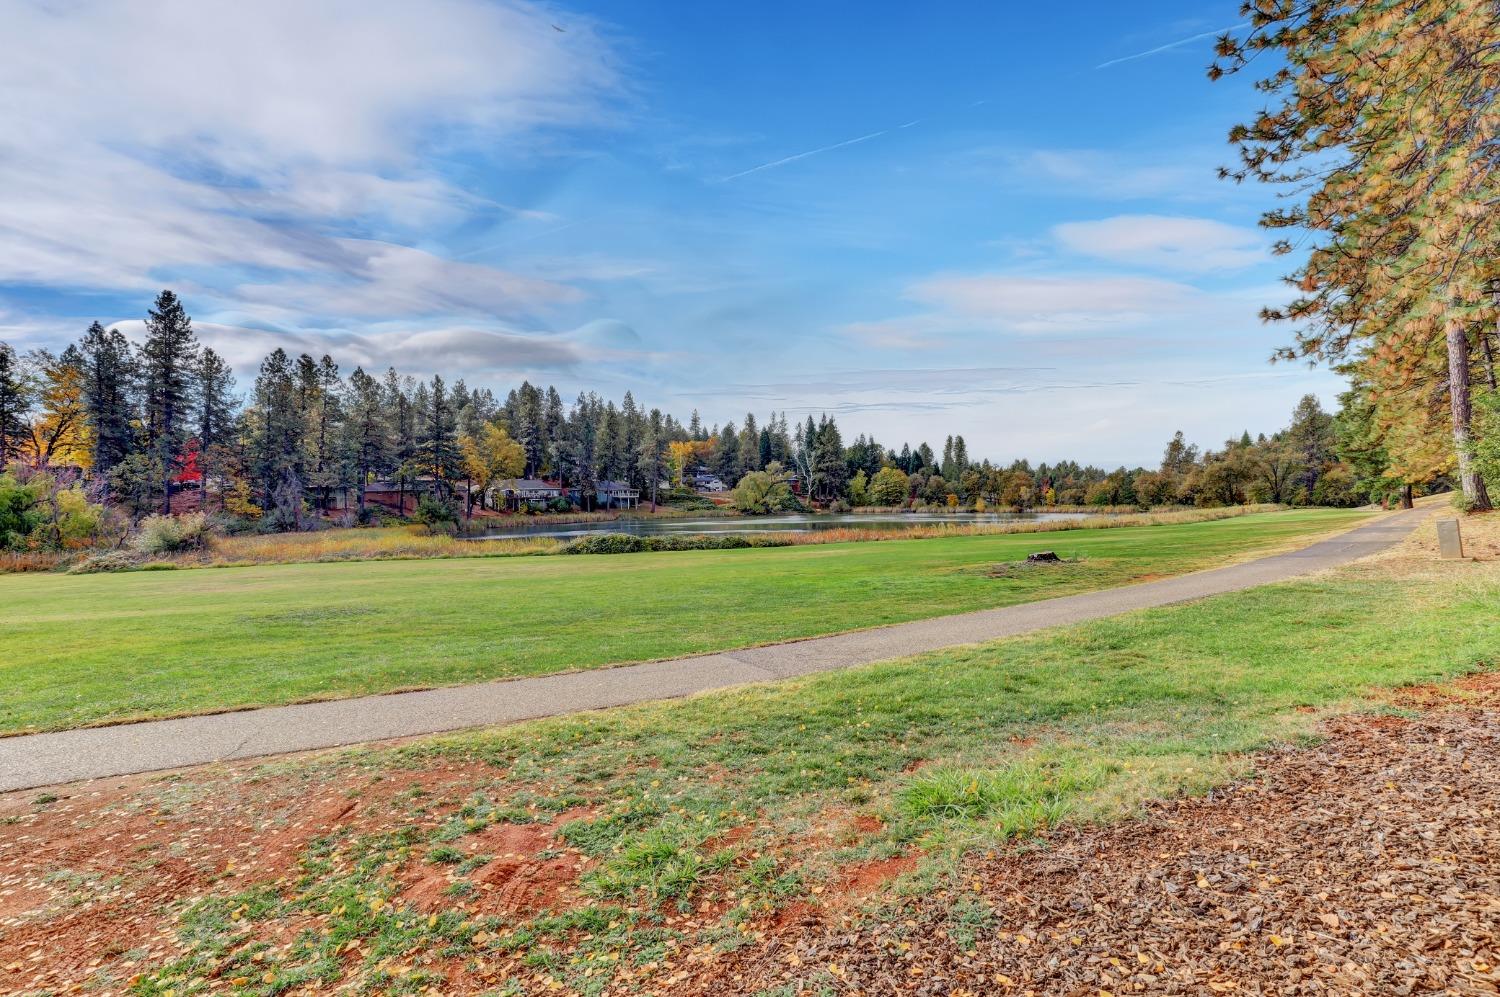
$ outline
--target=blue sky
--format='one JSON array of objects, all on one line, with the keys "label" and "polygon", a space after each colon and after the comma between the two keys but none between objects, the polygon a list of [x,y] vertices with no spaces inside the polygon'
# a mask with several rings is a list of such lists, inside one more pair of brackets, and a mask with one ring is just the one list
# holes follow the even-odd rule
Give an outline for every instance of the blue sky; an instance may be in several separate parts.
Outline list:
[{"label": "blue sky", "polygon": [[237,365],[244,388],[271,345],[331,354],[344,366],[443,373],[503,391],[524,378],[637,399],[714,422],[777,410],[836,413],[847,435],[870,431],[889,446],[963,433],[976,455],[1151,464],[1174,428],[1204,443],[1281,426],[1297,397],[1312,390],[1331,405],[1339,384],[1329,373],[1265,362],[1287,330],[1261,327],[1257,309],[1285,297],[1255,218],[1273,193],[1217,181],[1228,127],[1259,105],[1247,79],[1209,84],[1210,33],[1235,25],[1238,0],[1050,5],[1021,14],[1005,4],[595,2],[548,6],[486,0],[267,2],[157,0],[149,4],[0,0],[0,109],[0,337],[25,346],[62,345],[97,317],[133,335],[153,292],[167,285],[184,295],[202,337]]}]

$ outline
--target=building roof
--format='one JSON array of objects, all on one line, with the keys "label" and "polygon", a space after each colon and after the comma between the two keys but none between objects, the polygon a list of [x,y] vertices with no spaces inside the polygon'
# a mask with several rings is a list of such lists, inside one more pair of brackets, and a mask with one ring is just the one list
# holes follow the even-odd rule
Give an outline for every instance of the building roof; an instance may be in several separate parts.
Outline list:
[{"label": "building roof", "polygon": [[504,479],[494,483],[494,487],[502,490],[519,491],[560,491],[560,486],[538,479]]}]

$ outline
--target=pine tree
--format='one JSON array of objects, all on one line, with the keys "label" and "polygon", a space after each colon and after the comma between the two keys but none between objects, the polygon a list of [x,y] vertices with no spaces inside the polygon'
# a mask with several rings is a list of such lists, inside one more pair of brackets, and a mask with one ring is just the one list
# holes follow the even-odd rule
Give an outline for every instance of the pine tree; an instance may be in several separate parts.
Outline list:
[{"label": "pine tree", "polygon": [[325,512],[330,508],[332,490],[343,481],[343,465],[338,451],[341,438],[342,408],[342,384],[337,364],[326,353],[318,362],[311,374],[315,382],[310,403],[309,422],[311,461],[311,485],[318,489],[320,509]]},{"label": "pine tree", "polygon": [[189,318],[176,294],[164,289],[156,298],[146,320],[146,338],[140,350],[142,385],[142,410],[145,454],[162,468],[162,510],[170,514],[173,477],[179,472],[189,434],[198,360],[198,344]]},{"label": "pine tree", "polygon": [[667,441],[663,432],[663,420],[659,409],[652,409],[648,418],[644,422],[644,428],[637,450],[638,456],[637,467],[643,478],[647,481],[651,497],[652,512],[656,511],[658,499],[658,490],[667,450]]},{"label": "pine tree", "polygon": [[740,477],[763,467],[759,443],[760,433],[753,413],[747,413],[740,435],[738,448],[739,458],[736,476]]},{"label": "pine tree", "polygon": [[1412,400],[1444,365],[1451,452],[1466,500],[1473,509],[1491,505],[1485,483],[1472,461],[1471,335],[1500,318],[1492,284],[1500,258],[1500,178],[1495,169],[1500,140],[1493,118],[1500,98],[1500,60],[1494,59],[1494,39],[1500,36],[1500,5],[1490,2],[1415,0],[1401,3],[1353,4],[1336,0],[1305,0],[1298,3],[1246,3],[1250,33],[1221,39],[1211,78],[1241,71],[1260,53],[1271,52],[1274,69],[1256,88],[1273,96],[1250,123],[1234,127],[1229,138],[1239,146],[1240,167],[1223,175],[1287,186],[1300,200],[1264,213],[1263,226],[1302,231],[1276,244],[1283,254],[1303,249],[1306,261],[1288,279],[1301,295],[1283,307],[1265,309],[1265,318],[1296,323],[1295,341],[1277,356],[1341,363],[1354,351],[1390,420],[1420,412]]},{"label": "pine tree", "polygon": [[412,477],[412,463],[416,450],[416,428],[412,400],[412,386],[409,378],[402,379],[391,367],[385,376],[384,389],[387,422],[391,433],[391,448],[389,456],[393,475],[397,482],[401,516],[406,514],[406,491]]},{"label": "pine tree", "polygon": [[29,378],[24,375],[19,358],[8,343],[0,341],[0,471],[11,461],[20,459],[30,434],[27,416],[31,406],[32,390]]},{"label": "pine tree", "polygon": [[353,468],[358,506],[361,516],[366,512],[366,489],[371,476],[388,466],[391,452],[390,431],[386,405],[379,382],[357,366],[349,378],[350,394],[345,430],[348,440],[346,447]]},{"label": "pine tree", "polygon": [[829,501],[843,496],[849,476],[840,433],[834,420],[824,414],[813,435],[811,491],[815,498]]},{"label": "pine tree", "polygon": [[132,398],[135,390],[137,373],[135,361],[129,342],[117,329],[107,331],[96,320],[87,330],[80,344],[83,357],[85,410],[91,433],[91,466],[98,480],[107,481],[110,470],[132,452],[136,442]]},{"label": "pine tree", "polygon": [[462,476],[462,461],[457,441],[455,415],[448,392],[442,378],[434,374],[429,389],[420,395],[421,403],[419,419],[418,457],[422,470],[431,476],[446,493],[451,491],[452,482]]},{"label": "pine tree", "polygon": [[303,506],[306,472],[305,437],[306,424],[299,400],[295,368],[283,349],[276,348],[263,362],[256,380],[252,435],[252,467],[261,488],[261,506],[270,513],[272,523],[281,529],[301,529],[303,525]]},{"label": "pine tree", "polygon": [[738,431],[731,421],[723,427],[718,435],[713,453],[713,469],[726,486],[733,487],[739,479],[740,458],[739,454],[740,444]]},{"label": "pine tree", "polygon": [[[207,347],[200,356],[198,371],[198,418],[196,426],[201,477],[200,490],[202,508],[207,508],[209,487],[215,472],[221,469],[224,463],[224,451],[231,441],[234,418],[234,379],[230,366],[213,350]],[[220,507],[224,509],[229,489],[226,482],[220,481]]]}]

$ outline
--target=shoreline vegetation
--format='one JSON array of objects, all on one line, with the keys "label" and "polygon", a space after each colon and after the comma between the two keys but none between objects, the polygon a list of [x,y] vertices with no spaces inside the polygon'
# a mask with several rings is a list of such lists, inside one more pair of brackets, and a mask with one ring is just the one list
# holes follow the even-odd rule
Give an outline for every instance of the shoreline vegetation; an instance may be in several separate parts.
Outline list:
[{"label": "shoreline vegetation", "polygon": [[[1143,527],[1200,523],[1285,510],[1285,505],[1263,504],[1205,509],[1167,509],[1133,513],[1103,512],[1080,519],[1025,521],[1006,523],[918,522],[896,530],[852,528],[736,534],[684,534],[649,537],[606,533],[574,538],[547,537],[496,539],[433,532],[416,525],[372,528],[338,528],[309,532],[215,537],[206,549],[147,557],[120,550],[54,563],[33,570],[64,570],[73,574],[353,561],[639,553],[643,552],[797,546]],[[589,523],[652,518],[617,514],[584,514],[530,518],[528,522]],[[1074,512],[1070,509],[1042,509],[1046,512]]]}]

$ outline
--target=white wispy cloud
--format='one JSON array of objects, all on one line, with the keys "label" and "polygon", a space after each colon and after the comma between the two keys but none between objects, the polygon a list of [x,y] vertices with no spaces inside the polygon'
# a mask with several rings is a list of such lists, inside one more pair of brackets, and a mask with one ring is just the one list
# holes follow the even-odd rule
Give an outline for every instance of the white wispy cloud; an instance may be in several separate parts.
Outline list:
[{"label": "white wispy cloud", "polygon": [[1053,227],[1052,234],[1060,246],[1078,255],[1133,266],[1191,272],[1227,271],[1241,269],[1264,262],[1270,258],[1268,240],[1257,230],[1228,224],[1211,219],[1141,214],[1122,215],[1091,221],[1061,223]]},{"label": "white wispy cloud", "polygon": [[1087,332],[1145,323],[1154,317],[1182,310],[1198,293],[1190,285],[1152,278],[1114,275],[1070,276],[1007,274],[974,274],[933,277],[915,284],[908,292],[908,298],[934,307],[945,322],[961,321],[979,329],[1028,334]]},{"label": "white wispy cloud", "polygon": [[[139,5],[92,0],[0,0],[0,234],[0,281],[108,290],[145,290],[170,282],[185,287],[213,268],[256,275],[244,287],[287,288],[283,308],[305,288],[329,285],[348,291],[339,306],[388,307],[425,315],[448,304],[452,289],[421,286],[419,278],[446,275],[435,254],[403,246],[481,210],[523,220],[547,215],[479,198],[455,187],[425,165],[430,153],[477,147],[521,148],[539,130],[606,122],[626,88],[612,46],[590,21],[524,0],[432,0],[419,6],[390,0],[266,0],[249,5],[228,0],[163,0]],[[476,268],[458,275],[483,287],[466,306],[495,307],[509,314],[558,300],[558,287]],[[355,249],[344,236],[358,236],[370,245]]]}]

